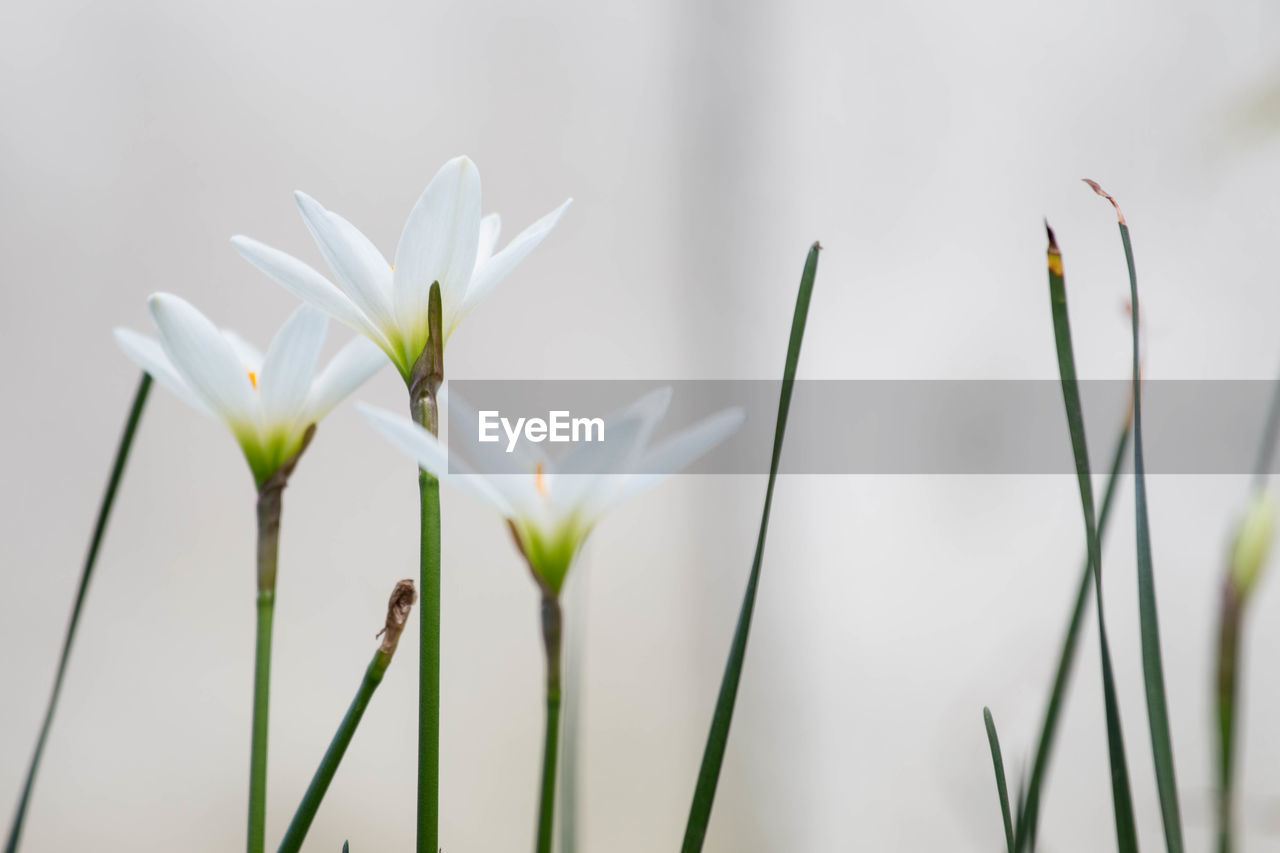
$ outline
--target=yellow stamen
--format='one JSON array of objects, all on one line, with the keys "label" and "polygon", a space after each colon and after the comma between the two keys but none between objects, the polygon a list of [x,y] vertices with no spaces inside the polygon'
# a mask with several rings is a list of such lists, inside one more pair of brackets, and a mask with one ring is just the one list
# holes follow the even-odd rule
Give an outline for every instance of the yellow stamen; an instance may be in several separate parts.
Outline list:
[{"label": "yellow stamen", "polygon": [[546,497],[548,493],[544,476],[544,471],[543,464],[540,462],[536,464],[535,473],[535,486],[540,495]]},{"label": "yellow stamen", "polygon": [[247,375],[254,389],[256,390],[258,386],[257,377],[256,373],[250,370]]}]

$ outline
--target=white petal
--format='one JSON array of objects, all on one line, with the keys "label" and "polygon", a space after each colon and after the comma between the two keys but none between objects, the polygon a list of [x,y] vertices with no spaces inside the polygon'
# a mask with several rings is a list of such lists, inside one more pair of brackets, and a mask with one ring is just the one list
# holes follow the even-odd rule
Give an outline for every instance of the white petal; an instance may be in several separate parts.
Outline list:
[{"label": "white petal", "polygon": [[232,330],[223,328],[221,332],[236,353],[246,371],[256,374],[261,374],[264,357],[261,351]]},{"label": "white petal", "polygon": [[407,338],[415,339],[410,329],[425,328],[430,287],[435,280],[440,283],[443,307],[446,315],[454,314],[465,295],[474,268],[479,238],[481,191],[478,169],[467,157],[458,157],[445,164],[434,177],[413,208],[405,224],[395,256],[394,293],[396,313]]},{"label": "white petal", "polygon": [[475,269],[477,269],[493,255],[501,228],[501,220],[499,214],[491,213],[481,219],[479,232],[477,253]]},{"label": "white petal", "polygon": [[740,408],[730,408],[715,414],[669,438],[644,456],[640,463],[638,475],[629,478],[623,486],[594,509],[594,517],[682,470],[735,432],[745,420],[745,412]]},{"label": "white petal", "polygon": [[206,414],[212,414],[209,408],[200,397],[186,384],[170,362],[161,345],[156,341],[129,329],[118,328],[113,331],[117,342],[126,355],[136,363],[154,379],[192,407]]},{"label": "white petal", "polygon": [[326,209],[311,197],[299,191],[295,193],[295,199],[306,225],[337,278],[339,287],[372,323],[381,329],[396,328],[391,300],[392,272],[391,266],[368,238],[341,216]]},{"label": "white petal", "polygon": [[357,408],[376,429],[394,445],[417,461],[420,467],[437,477],[442,483],[446,482],[488,504],[505,517],[513,516],[512,506],[485,477],[467,472],[457,460],[452,461],[452,468],[459,473],[450,473],[451,465],[447,449],[426,430],[409,419],[362,403],[357,403]]},{"label": "white petal", "polygon": [[602,475],[622,473],[633,473],[634,469],[628,470],[627,462],[636,456],[637,445],[644,426],[644,419],[636,414],[629,417],[605,419],[604,441],[576,442],[565,455],[556,469],[558,474],[577,475]]},{"label": "white petal", "polygon": [[[564,456],[560,469],[570,473],[599,472],[634,474],[641,453],[669,407],[672,397],[671,386],[664,386],[648,392],[636,400],[605,418],[605,441],[601,443],[576,443]],[[595,448],[607,446],[610,454],[607,469],[601,466],[601,460]],[[583,456],[583,462],[576,460],[579,455]]]},{"label": "white petal", "polygon": [[645,423],[638,416],[606,422],[605,440],[601,442],[582,442],[575,445],[562,461],[550,486],[550,496],[558,512],[569,513],[612,495],[628,480],[627,475],[635,473],[633,468],[638,440]]},{"label": "white petal", "polygon": [[265,424],[292,426],[301,412],[310,390],[320,352],[327,332],[328,318],[324,313],[310,306],[304,305],[297,308],[277,333],[268,350],[258,379]]},{"label": "white petal", "polygon": [[455,456],[469,460],[474,468],[488,475],[520,475],[531,478],[540,465],[545,470],[551,470],[551,461],[540,445],[525,441],[518,441],[511,453],[507,452],[508,438],[501,428],[497,429],[498,442],[479,442],[479,414],[469,403],[456,394],[450,394],[447,379],[440,394],[442,408],[448,418],[449,428],[448,439]]},{"label": "white petal", "polygon": [[312,385],[306,407],[307,414],[312,423],[320,420],[334,407],[387,363],[386,357],[378,347],[363,337],[356,337],[346,344],[317,377]]},{"label": "white petal", "polygon": [[234,236],[231,242],[241,255],[300,299],[318,308],[367,337],[390,355],[395,351],[385,334],[344,294],[323,276],[305,263],[281,251],[244,236]]},{"label": "white petal", "polygon": [[569,199],[556,209],[543,217],[523,231],[498,253],[482,263],[478,264],[461,306],[457,313],[457,320],[465,315],[514,269],[555,227],[573,200]]},{"label": "white petal", "polygon": [[160,334],[161,342],[173,366],[191,388],[218,414],[234,427],[258,423],[258,405],[251,382],[232,346],[206,317],[186,301],[170,294],[156,293],[149,300],[149,308]]}]

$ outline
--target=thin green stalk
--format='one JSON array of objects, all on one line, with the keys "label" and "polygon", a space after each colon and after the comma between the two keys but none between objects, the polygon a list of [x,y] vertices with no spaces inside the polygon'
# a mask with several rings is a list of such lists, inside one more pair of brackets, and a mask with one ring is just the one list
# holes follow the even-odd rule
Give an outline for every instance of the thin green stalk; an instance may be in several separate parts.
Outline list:
[{"label": "thin green stalk", "polygon": [[997,732],[993,718],[989,708],[984,706],[983,715],[993,764],[999,802],[1001,807],[1007,853],[1014,853],[1014,834],[1004,764]]},{"label": "thin green stalk", "polygon": [[808,254],[797,295],[783,377],[770,468],[760,526],[752,566],[721,683],[700,768],[682,846],[682,853],[699,853],[704,843],[726,747],[744,661],[759,579],[772,502],[796,371],[816,272],[820,244],[814,243]]},{"label": "thin green stalk", "polygon": [[251,853],[263,853],[265,840],[271,653],[279,538],[283,489],[288,476],[286,472],[283,477],[272,475],[260,487],[257,507],[258,529],[257,556],[257,614],[255,644],[255,657],[247,850]]},{"label": "thin green stalk", "polygon": [[5,848],[6,853],[17,853],[35,781],[63,685],[69,657],[99,550],[105,534],[108,521],[134,438],[152,383],[151,375],[142,373],[117,449],[113,465],[101,503],[83,567],[70,619],[66,630],[53,686]]},{"label": "thin green stalk", "polygon": [[[1092,585],[1092,563],[1086,555],[1081,572],[1073,608],[1063,642],[1043,722],[1030,778],[1018,811],[1014,850],[1021,851],[1027,846],[1034,847],[1036,836],[1041,789],[1050,760],[1062,704],[1066,696],[1066,689],[1074,664],[1074,658]],[[1113,451],[1110,469],[1098,520],[1098,534],[1100,541],[1105,538],[1119,476],[1122,469],[1131,433],[1131,409],[1126,414],[1124,424]]]},{"label": "thin green stalk", "polygon": [[248,849],[250,853],[262,853],[265,845],[267,756],[268,745],[269,695],[274,599],[274,590],[259,590],[257,598],[257,617],[251,753],[250,796],[248,827]]},{"label": "thin green stalk", "polygon": [[419,681],[418,782],[418,853],[430,853],[438,849],[438,814],[441,602],[441,517],[438,479],[420,470],[419,483],[421,517],[420,526],[420,584],[422,591],[419,644],[420,654]]},{"label": "thin green stalk", "polygon": [[1059,370],[1085,524],[1088,555],[1092,564],[1098,620],[1102,674],[1117,842],[1120,853],[1137,853],[1138,844],[1128,771],[1105,622],[1099,537],[1096,524],[1090,467],[1083,417],[1071,340],[1062,258],[1051,229],[1047,227],[1049,245],[1047,255],[1052,313]]},{"label": "thin green stalk", "polygon": [[[441,518],[438,480],[427,472],[419,469],[420,522],[420,638],[417,810],[416,853],[437,853],[439,846],[438,827],[441,596]],[[439,282],[434,282],[430,288],[428,309],[429,339],[408,377],[411,418],[434,435],[438,434],[438,390],[443,381],[442,303]]]},{"label": "thin green stalk", "polygon": [[555,811],[556,773],[559,750],[559,728],[561,701],[561,656],[563,616],[558,598],[544,591],[541,606],[541,620],[546,659],[546,719],[536,842],[537,853],[551,853]]},{"label": "thin green stalk", "polygon": [[[1218,724],[1218,786],[1216,808],[1219,853],[1234,852],[1236,730],[1239,713],[1239,674],[1242,662],[1241,640],[1245,607],[1250,589],[1265,559],[1271,533],[1265,532],[1266,543],[1259,552],[1257,542],[1241,541],[1256,538],[1257,513],[1272,514],[1265,494],[1277,438],[1280,434],[1280,383],[1275,383],[1265,424],[1257,453],[1252,482],[1253,503],[1241,524],[1231,548],[1224,579],[1220,615],[1214,701]],[[1251,561],[1253,565],[1241,564],[1242,560]]]},{"label": "thin green stalk", "polygon": [[1087,181],[1096,193],[1110,201],[1116,212],[1130,282],[1133,376],[1133,444],[1139,614],[1144,681],[1155,770],[1165,836],[1169,853],[1182,853],[1184,848],[1161,651],[1147,498],[1141,421],[1140,330],[1140,311],[1134,259],[1128,226],[1115,200],[1093,181]]},{"label": "thin green stalk", "polygon": [[1234,849],[1234,763],[1238,689],[1237,673],[1243,601],[1234,582],[1233,573],[1229,571],[1224,584],[1217,665],[1216,691],[1219,741],[1218,792],[1216,815],[1218,823],[1218,853],[1231,853]]},{"label": "thin green stalk", "polygon": [[308,427],[298,450],[275,471],[268,475],[258,484],[257,517],[257,612],[251,749],[247,846],[249,853],[263,853],[265,842],[270,689],[273,623],[283,491],[298,461],[312,439],[315,429],[314,424]]},{"label": "thin green stalk", "polygon": [[380,635],[383,639],[366,669],[360,686],[320,763],[300,803],[279,847],[279,853],[295,853],[299,851],[366,709],[393,658],[401,634],[416,596],[412,580],[402,580],[396,586],[389,601],[385,625]]}]

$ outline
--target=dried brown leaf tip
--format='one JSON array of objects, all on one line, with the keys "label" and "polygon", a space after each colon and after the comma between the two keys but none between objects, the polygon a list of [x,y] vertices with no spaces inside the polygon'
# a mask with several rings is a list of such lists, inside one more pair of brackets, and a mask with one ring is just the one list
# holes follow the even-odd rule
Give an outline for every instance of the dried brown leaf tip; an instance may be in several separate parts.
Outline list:
[{"label": "dried brown leaf tip", "polygon": [[390,655],[394,653],[416,598],[416,592],[413,580],[404,578],[397,583],[389,600],[384,628],[376,635],[382,638],[380,649],[383,653]]},{"label": "dried brown leaf tip", "polygon": [[1061,277],[1063,274],[1063,268],[1061,254],[1056,241],[1054,233],[1046,219],[1045,226],[1048,240],[1047,259],[1050,272],[1054,275]]},{"label": "dried brown leaf tip", "polygon": [[1090,179],[1086,178],[1082,180],[1098,195],[1104,198],[1110,202],[1114,208],[1117,214],[1119,224],[1128,226],[1125,219],[1114,197],[1107,192],[1096,182]]}]

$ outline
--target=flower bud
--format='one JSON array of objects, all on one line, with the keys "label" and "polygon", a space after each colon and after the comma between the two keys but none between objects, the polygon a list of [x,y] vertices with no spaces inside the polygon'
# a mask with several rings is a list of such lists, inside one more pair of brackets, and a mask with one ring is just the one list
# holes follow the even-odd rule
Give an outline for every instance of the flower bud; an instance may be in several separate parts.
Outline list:
[{"label": "flower bud", "polygon": [[1246,596],[1261,574],[1267,560],[1274,532],[1277,507],[1274,499],[1268,492],[1259,492],[1252,501],[1238,528],[1231,552],[1231,569],[1233,580],[1241,597]]}]

